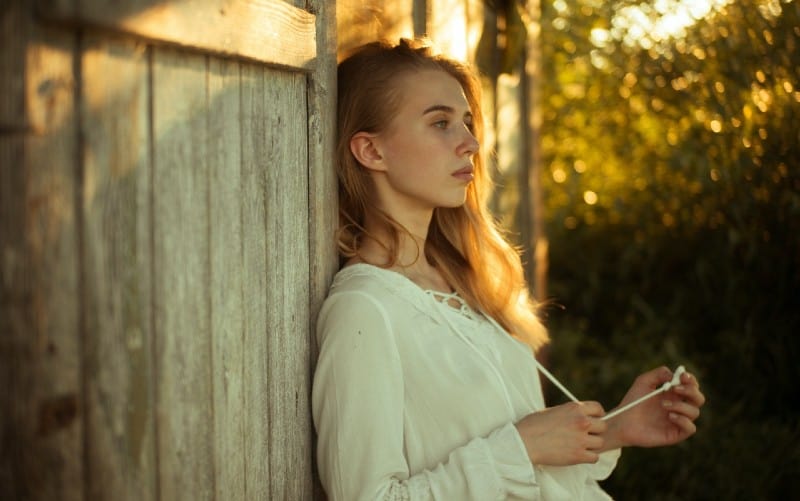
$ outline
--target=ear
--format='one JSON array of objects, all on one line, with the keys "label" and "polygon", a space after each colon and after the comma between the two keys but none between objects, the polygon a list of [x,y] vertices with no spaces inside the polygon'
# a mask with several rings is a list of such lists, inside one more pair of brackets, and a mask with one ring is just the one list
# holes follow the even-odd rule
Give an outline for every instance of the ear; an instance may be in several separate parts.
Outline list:
[{"label": "ear", "polygon": [[386,168],[383,162],[383,158],[379,150],[377,140],[377,135],[375,134],[361,131],[355,134],[350,141],[350,149],[356,160],[362,165],[368,169],[378,171],[385,171]]}]

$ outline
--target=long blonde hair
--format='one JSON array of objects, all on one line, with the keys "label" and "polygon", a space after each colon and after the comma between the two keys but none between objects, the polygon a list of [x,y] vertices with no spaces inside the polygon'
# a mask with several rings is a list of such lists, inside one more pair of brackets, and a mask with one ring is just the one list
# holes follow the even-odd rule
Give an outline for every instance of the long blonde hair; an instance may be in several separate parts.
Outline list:
[{"label": "long blonde hair", "polygon": [[[391,261],[379,265],[389,267],[396,263],[401,232],[408,232],[399,223],[371,203],[371,180],[365,168],[358,163],[350,149],[350,140],[358,132],[378,133],[388,124],[399,108],[401,93],[396,84],[399,75],[426,69],[442,70],[454,77],[462,86],[473,116],[472,132],[480,144],[483,134],[483,119],[480,103],[480,82],[474,72],[464,64],[434,53],[429,41],[402,39],[397,46],[382,42],[373,42],[360,47],[338,65],[337,171],[339,182],[339,203],[340,225],[338,232],[338,246],[343,260],[357,256],[364,237],[370,237],[364,227],[365,213],[374,214],[392,237],[386,246]],[[471,307],[492,317],[513,335],[537,349],[547,343],[548,336],[536,314],[536,306],[528,293],[519,254],[502,235],[487,208],[492,183],[481,155],[477,154],[474,159],[474,179],[467,189],[466,202],[458,208],[435,208],[424,248],[425,256]]]}]

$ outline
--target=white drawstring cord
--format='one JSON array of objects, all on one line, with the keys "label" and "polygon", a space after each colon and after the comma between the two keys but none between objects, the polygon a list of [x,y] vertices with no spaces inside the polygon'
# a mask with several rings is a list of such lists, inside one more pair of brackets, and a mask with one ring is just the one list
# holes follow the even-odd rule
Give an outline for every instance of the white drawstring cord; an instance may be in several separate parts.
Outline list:
[{"label": "white drawstring cord", "polygon": [[[576,397],[552,374],[536,359],[535,355],[533,355],[533,360],[539,371],[547,377],[560,391],[574,402],[580,403],[580,400]],[[500,331],[507,334],[505,330],[495,319],[488,315],[484,316]]]},{"label": "white drawstring cord", "polygon": [[[675,371],[671,380],[665,383],[655,390],[626,405],[615,410],[603,416],[601,420],[607,420],[628,410],[635,406],[660,393],[665,392],[680,384],[680,377],[685,372],[685,368],[681,365]],[[534,361],[539,371],[543,374],[565,395],[574,402],[579,403],[581,401],[576,397],[552,374],[534,357]],[[486,317],[499,329],[505,333],[504,329],[491,316]]]},{"label": "white drawstring cord", "polygon": [[[660,387],[636,400],[605,415],[600,419],[607,420],[628,410],[635,406],[660,393],[665,392],[680,384],[680,378],[682,374],[686,372],[684,366],[680,365],[675,371],[671,380],[664,383]],[[580,403],[580,400],[576,397],[552,374],[537,360],[534,355],[533,359],[539,371],[543,374],[565,395],[574,402]],[[502,332],[506,332],[493,317],[486,315],[486,318],[498,329]],[[456,330],[446,317],[445,318],[452,329]],[[490,364],[493,370],[494,365]]]},{"label": "white drawstring cord", "polygon": [[662,386],[632,402],[629,403],[607,414],[600,419],[607,420],[633,407],[658,394],[666,391],[680,384],[680,377],[685,372],[685,368],[681,365],[676,370],[671,381],[665,382]]},{"label": "white drawstring cord", "polygon": [[540,372],[544,374],[550,381],[568,397],[574,402],[580,403],[580,400],[576,397],[564,386],[534,357],[534,360]]},{"label": "white drawstring cord", "polygon": [[503,377],[499,372],[496,366],[458,329],[454,325],[442,308],[449,308],[455,311],[453,307],[434,298],[431,298],[438,303],[437,312],[453,332],[477,354],[488,366],[495,375],[503,391],[510,415],[513,420],[515,416],[514,407]]}]

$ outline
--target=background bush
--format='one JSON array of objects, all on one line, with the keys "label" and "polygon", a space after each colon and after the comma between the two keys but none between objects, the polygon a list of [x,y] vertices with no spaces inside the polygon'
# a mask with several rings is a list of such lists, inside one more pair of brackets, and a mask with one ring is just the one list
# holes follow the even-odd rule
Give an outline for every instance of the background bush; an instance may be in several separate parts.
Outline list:
[{"label": "background bush", "polygon": [[[696,436],[677,447],[627,451],[605,487],[617,499],[783,499],[800,491],[800,175],[800,8],[797,2],[740,0],[723,7],[672,36],[660,36],[656,27],[639,34],[632,8],[654,23],[679,2],[607,2],[562,0],[543,3],[544,131],[542,139],[550,255],[547,322],[555,342],[545,355],[554,372],[581,398],[599,400],[607,409],[616,404],[636,375],[655,366],[683,364],[698,375],[708,399]],[[549,389],[551,403],[564,399]]]}]

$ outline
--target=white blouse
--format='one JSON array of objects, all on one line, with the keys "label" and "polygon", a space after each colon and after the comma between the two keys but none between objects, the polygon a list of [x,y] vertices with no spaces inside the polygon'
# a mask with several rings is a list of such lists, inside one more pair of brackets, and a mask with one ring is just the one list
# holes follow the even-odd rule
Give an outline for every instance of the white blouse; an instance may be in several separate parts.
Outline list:
[{"label": "white blouse", "polygon": [[606,500],[611,499],[596,483],[610,474],[619,458],[619,450],[603,453],[598,464],[557,467],[532,466],[514,423],[531,413],[545,408],[536,364],[531,349],[502,330],[497,323],[470,309],[458,296],[424,290],[399,273],[366,264],[354,264],[339,271],[320,313],[316,330],[320,353],[314,377],[312,397],[313,417],[318,436],[317,455],[320,478],[330,500],[496,500],[515,499],[538,500]]}]

